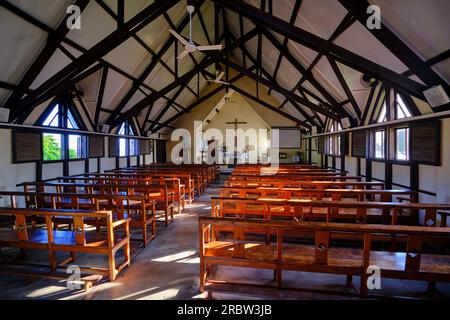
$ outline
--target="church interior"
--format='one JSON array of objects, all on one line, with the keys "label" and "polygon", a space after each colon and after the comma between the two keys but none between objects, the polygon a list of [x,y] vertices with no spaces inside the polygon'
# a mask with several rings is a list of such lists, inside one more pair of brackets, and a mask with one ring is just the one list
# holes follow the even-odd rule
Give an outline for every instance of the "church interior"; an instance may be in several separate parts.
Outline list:
[{"label": "church interior", "polygon": [[0,300],[372,300],[388,299],[449,300],[450,287],[450,1],[443,0],[0,0]]}]

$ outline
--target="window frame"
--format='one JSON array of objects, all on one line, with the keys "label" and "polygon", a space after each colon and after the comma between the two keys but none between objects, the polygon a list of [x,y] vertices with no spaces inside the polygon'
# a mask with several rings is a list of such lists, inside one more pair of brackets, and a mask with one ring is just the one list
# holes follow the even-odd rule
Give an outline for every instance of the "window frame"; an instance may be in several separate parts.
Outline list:
[{"label": "window frame", "polygon": [[[123,137],[118,137],[117,141],[118,145],[118,158],[138,157],[139,155],[139,143],[137,143],[138,139],[137,140],[138,136],[135,135],[135,130],[133,127],[132,122],[131,122],[127,120],[123,122],[119,127],[118,125],[117,133],[118,135],[131,136],[136,136],[136,138],[134,139],[126,137],[122,138]],[[125,140],[125,155],[119,155],[121,154],[121,150],[120,146],[121,140]],[[135,141],[135,154],[131,155],[131,140]],[[122,128],[124,129],[123,133],[120,133],[121,130],[122,132]]]},{"label": "window frame", "polygon": [[[372,150],[371,156],[371,160],[378,161],[386,161],[388,160],[387,153],[387,134],[388,130],[387,128],[383,128],[381,129],[377,129],[372,131],[371,152]],[[376,154],[376,135],[379,131],[383,133],[382,146],[382,157],[377,157]]]},{"label": "window frame", "polygon": [[[36,122],[36,125],[42,126],[49,129],[42,129],[41,134],[41,157],[40,161],[44,163],[60,163],[66,161],[70,162],[83,161],[89,159],[89,140],[87,135],[79,132],[78,130],[86,130],[85,126],[81,118],[77,112],[69,103],[66,97],[53,101],[41,115]],[[44,136],[49,134],[57,134],[61,136],[61,159],[57,160],[44,160]],[[73,135],[80,136],[85,140],[85,149],[81,158],[70,159],[69,154],[69,136]],[[58,106],[58,112],[56,116],[58,117],[58,126],[42,125],[52,113]],[[70,120],[71,124],[73,119],[69,119],[69,111],[78,128],[69,128],[68,123]],[[74,130],[72,132],[62,132],[56,129]]]},{"label": "window frame", "polygon": [[[410,130],[409,126],[403,126],[401,127],[397,127],[393,128],[394,139],[394,148],[393,150],[394,154],[394,158],[393,156],[394,161],[405,163],[409,163],[410,161]],[[397,132],[400,130],[406,130],[405,138],[406,158],[407,159],[398,159],[397,154],[398,141],[397,138]]]}]

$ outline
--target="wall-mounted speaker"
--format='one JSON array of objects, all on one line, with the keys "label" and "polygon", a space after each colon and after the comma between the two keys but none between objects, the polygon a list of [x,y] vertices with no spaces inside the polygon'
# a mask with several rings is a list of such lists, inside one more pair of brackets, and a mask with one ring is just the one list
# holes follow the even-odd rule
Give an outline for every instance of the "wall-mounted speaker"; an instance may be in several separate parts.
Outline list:
[{"label": "wall-mounted speaker", "polygon": [[318,131],[317,126],[312,126],[311,133],[313,134],[317,134]]},{"label": "wall-mounted speaker", "polygon": [[347,116],[346,118],[342,118],[341,121],[342,127],[343,129],[347,129],[350,128],[351,125],[350,120]]},{"label": "wall-mounted speaker", "polygon": [[10,111],[9,109],[0,107],[0,122],[5,122],[5,123],[9,121],[9,115]]},{"label": "wall-mounted speaker", "polygon": [[439,86],[434,86],[424,91],[423,92],[430,106],[434,108],[448,103],[450,102],[450,100],[442,85],[437,85]]},{"label": "wall-mounted speaker", "polygon": [[104,124],[103,126],[102,124],[101,131],[103,133],[109,133],[110,127],[109,125]]}]

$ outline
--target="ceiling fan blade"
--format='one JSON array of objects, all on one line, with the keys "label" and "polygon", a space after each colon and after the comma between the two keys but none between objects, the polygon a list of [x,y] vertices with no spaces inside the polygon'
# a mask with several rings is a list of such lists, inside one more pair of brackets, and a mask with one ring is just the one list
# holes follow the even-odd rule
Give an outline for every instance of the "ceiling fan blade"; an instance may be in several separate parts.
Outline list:
[{"label": "ceiling fan blade", "polygon": [[216,80],[215,83],[223,84],[226,85],[230,85],[230,83],[224,81]]},{"label": "ceiling fan blade", "polygon": [[185,50],[176,58],[179,60],[183,59],[183,58],[189,54],[190,53],[186,50]]},{"label": "ceiling fan blade", "polygon": [[225,74],[226,73],[222,72],[217,76],[216,80],[218,80],[218,81],[222,79]]},{"label": "ceiling fan blade", "polygon": [[169,32],[175,37],[185,46],[188,44],[188,41],[185,39],[175,31],[171,29],[169,29]]},{"label": "ceiling fan blade", "polygon": [[207,45],[209,46],[197,46],[197,50],[201,51],[218,50],[222,50],[223,46],[221,45],[209,45],[211,46]]}]

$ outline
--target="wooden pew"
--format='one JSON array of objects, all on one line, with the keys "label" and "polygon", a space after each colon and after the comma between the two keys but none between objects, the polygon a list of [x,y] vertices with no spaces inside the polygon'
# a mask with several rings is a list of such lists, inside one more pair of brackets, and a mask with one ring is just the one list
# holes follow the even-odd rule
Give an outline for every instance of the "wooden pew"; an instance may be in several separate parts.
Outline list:
[{"label": "wooden pew", "polygon": [[151,177],[173,177],[178,178],[183,181],[183,182],[187,188],[188,196],[189,201],[192,202],[194,199],[194,193],[197,192],[197,196],[200,196],[203,192],[204,188],[206,188],[206,178],[201,175],[200,173],[191,171],[163,170],[154,170],[131,168],[121,168],[123,169],[105,171],[106,173],[113,174],[130,174],[143,176],[144,178]]},{"label": "wooden pew", "polygon": [[[17,208],[18,199],[23,198],[27,208],[31,208],[46,209],[44,208],[59,209],[110,211],[113,213],[113,221],[121,220],[125,218],[129,218],[130,227],[141,229],[142,237],[138,239],[131,238],[131,241],[136,240],[142,242],[144,247],[148,245],[156,236],[156,226],[155,201],[147,199],[144,195],[139,195],[88,194],[53,193],[19,192],[12,192],[0,191],[1,196],[9,197],[11,208]],[[72,228],[74,222],[66,217],[54,217],[53,222],[56,230],[60,224],[67,224]],[[104,222],[100,219],[91,219],[85,218],[85,224],[96,226],[99,232],[100,226],[104,226]],[[39,221],[38,217],[31,217],[32,226],[34,229]]]},{"label": "wooden pew", "polygon": [[390,190],[382,189],[315,189],[293,188],[260,187],[253,188],[249,187],[221,187],[219,190],[219,197],[257,198],[261,197],[266,198],[270,197],[287,199],[296,198],[303,198],[321,200],[325,198],[329,198],[334,201],[339,201],[343,198],[355,198],[359,201],[365,201],[368,195],[373,196],[369,198],[374,199],[374,196],[379,196],[380,201],[385,202],[392,202],[395,195],[403,195],[403,197],[408,197],[410,202],[417,202],[417,192],[404,189],[388,189]]},{"label": "wooden pew", "polygon": [[[283,289],[282,276],[283,271],[295,271],[346,275],[348,284],[354,275],[361,278],[359,292],[360,297],[368,297],[367,280],[370,274],[369,266],[376,266],[380,269],[382,278],[388,278],[427,281],[430,287],[434,287],[437,282],[450,282],[450,258],[447,251],[430,252],[425,249],[443,241],[447,243],[450,239],[450,228],[382,225],[365,225],[333,223],[282,221],[263,221],[226,218],[199,217],[200,257],[200,292],[233,289],[244,287],[258,295],[259,288],[245,283],[233,283],[226,285],[223,280],[213,281],[212,266],[222,265],[230,267],[244,267],[273,270],[276,289]],[[382,248],[375,248],[374,240],[376,235],[381,234],[394,238],[403,236],[407,238],[406,250],[397,247],[395,253]],[[333,233],[353,234],[362,240],[357,248],[340,247],[330,240]],[[247,230],[263,229],[276,235],[268,241],[254,236]],[[305,242],[302,235],[306,233],[311,234],[313,241]],[[222,234],[216,232],[217,228],[226,228],[232,232]]]},{"label": "wooden pew", "polygon": [[284,180],[289,181],[344,181],[342,182],[350,181],[354,181],[358,182],[362,181],[362,178],[358,176],[353,176],[331,175],[300,175],[295,174],[291,175],[267,175],[269,176],[264,175],[260,176],[252,175],[233,175],[229,177],[228,181],[244,181],[248,180],[257,181],[275,181],[273,180],[282,181]]},{"label": "wooden pew", "polygon": [[228,180],[224,182],[225,187],[265,187],[284,188],[288,187],[299,188],[306,188],[327,189],[331,188],[342,189],[344,188],[347,189],[351,188],[356,189],[372,189],[376,188],[380,189],[384,189],[384,183],[380,182],[346,181],[312,181],[291,180],[287,179],[283,180],[279,180],[276,178],[263,178],[259,177],[258,180],[248,180],[244,181],[232,180]]},{"label": "wooden pew", "polygon": [[[146,199],[155,201],[155,210],[158,211],[164,211],[163,218],[166,226],[173,221],[174,211],[174,193],[169,191],[166,185],[146,184],[101,184],[79,183],[51,182],[26,182],[18,185],[23,187],[25,192],[35,191],[43,193],[47,192],[51,193],[54,190],[46,190],[49,188],[54,188],[56,193],[96,194],[117,195],[144,195]],[[158,217],[158,213],[156,211],[156,216]]]},{"label": "wooden pew", "polygon": [[146,174],[143,172],[135,172],[131,170],[127,171],[114,170],[114,172],[96,173],[91,173],[69,176],[72,177],[91,177],[106,178],[110,177],[127,178],[132,178],[149,179],[159,181],[162,179],[180,179],[180,193],[186,195],[182,197],[182,202],[185,203],[186,202],[191,203],[194,201],[195,187],[194,181],[189,173],[171,174],[163,174],[159,175],[151,174]]},{"label": "wooden pew", "polygon": [[174,196],[177,201],[177,212],[180,213],[185,206],[185,196],[184,185],[180,184],[180,179],[176,178],[162,177],[154,178],[156,177],[149,177],[145,178],[139,177],[117,177],[113,175],[104,176],[89,175],[85,175],[81,176],[58,177],[54,181],[63,182],[75,183],[79,182],[83,183],[104,184],[125,184],[129,185],[144,184],[156,184],[163,185],[167,186],[168,192],[173,192]]},{"label": "wooden pew", "polygon": [[[285,199],[263,198],[252,199],[246,198],[231,198],[211,197],[211,204],[212,216],[216,217],[239,216],[257,216],[268,221],[274,218],[286,218],[291,220],[308,221],[313,221],[320,220],[328,222],[341,221],[351,221],[354,223],[378,222],[395,225],[399,223],[399,218],[404,217],[409,224],[418,224],[418,220],[415,215],[406,216],[405,211],[412,212],[420,210],[425,210],[425,222],[427,226],[435,226],[437,211],[450,209],[450,204],[420,203],[380,202],[340,201],[309,200],[303,199]],[[403,215],[399,214],[403,211]]]},{"label": "wooden pew", "polygon": [[[119,272],[130,265],[130,236],[129,225],[130,219],[124,219],[113,221],[112,211],[59,210],[49,209],[34,209],[0,208],[0,216],[14,216],[14,228],[0,229],[0,247],[11,247],[25,250],[32,249],[44,250],[48,252],[50,270],[54,272],[59,268],[64,268],[70,263],[76,263],[76,253],[102,254],[108,256],[108,268],[80,267],[81,271],[97,274],[107,275],[111,281],[115,280]],[[53,218],[64,216],[74,221],[74,230],[53,230]],[[106,232],[98,233],[94,231],[90,231],[85,228],[85,219],[100,219],[105,221]],[[45,222],[45,227],[32,229],[27,222],[27,217],[36,216],[43,218]],[[70,257],[61,262],[56,261],[56,252],[65,252],[70,253]],[[116,253],[122,253],[124,261],[117,266],[116,262]]]}]

